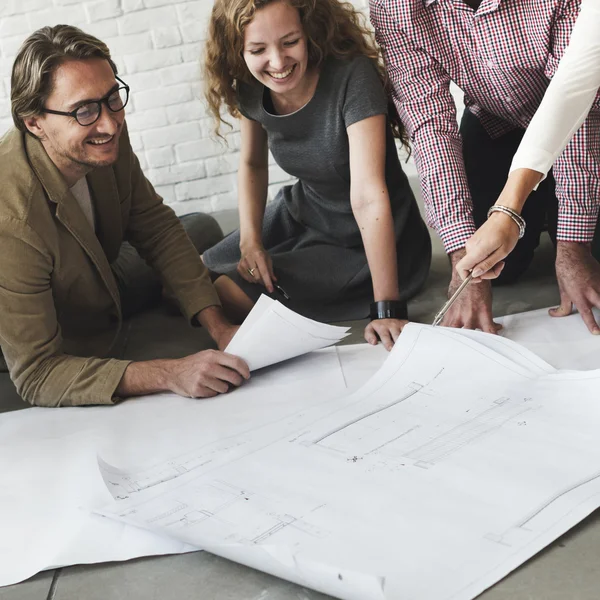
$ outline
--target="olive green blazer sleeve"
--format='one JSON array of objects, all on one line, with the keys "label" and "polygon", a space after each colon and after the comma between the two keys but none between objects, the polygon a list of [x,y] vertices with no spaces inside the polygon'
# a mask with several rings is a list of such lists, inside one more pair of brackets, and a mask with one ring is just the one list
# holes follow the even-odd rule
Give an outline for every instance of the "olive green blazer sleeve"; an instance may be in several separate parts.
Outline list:
[{"label": "olive green blazer sleeve", "polygon": [[139,161],[131,149],[129,167],[131,179],[131,205],[125,237],[137,249],[139,253],[158,273],[166,287],[171,290],[179,302],[181,310],[188,320],[194,324],[193,317],[202,310],[210,306],[220,306],[220,301],[210,279],[208,271],[202,262],[195,248],[173,210],[165,204],[141,170]]},{"label": "olive green blazer sleeve", "polygon": [[128,361],[71,356],[62,352],[63,340],[58,322],[50,281],[53,268],[52,258],[48,252],[46,246],[32,228],[21,220],[4,217],[0,217],[0,253],[2,264],[0,271],[0,342],[12,378],[21,397],[32,404],[40,406],[66,406],[115,403],[114,393],[128,365]]}]

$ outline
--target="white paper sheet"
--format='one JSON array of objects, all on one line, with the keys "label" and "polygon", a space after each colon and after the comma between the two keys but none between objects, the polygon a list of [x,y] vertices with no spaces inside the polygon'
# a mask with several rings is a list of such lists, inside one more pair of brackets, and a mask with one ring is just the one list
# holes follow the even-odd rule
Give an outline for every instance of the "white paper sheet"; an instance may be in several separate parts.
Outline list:
[{"label": "white paper sheet", "polygon": [[[497,320],[505,326],[501,335],[521,344],[554,366],[559,369],[568,369],[587,370],[600,368],[600,337],[590,334],[579,314],[574,314],[561,318],[553,318],[548,315],[548,308],[530,312],[507,316]],[[600,320],[600,310],[594,309],[594,315]]]},{"label": "white paper sheet", "polygon": [[[143,556],[191,551],[196,548],[157,534],[121,524],[91,513],[92,508],[103,505],[111,499],[98,467],[97,454],[120,466],[151,469],[153,465],[197,448],[201,439],[207,444],[243,436],[247,429],[266,423],[277,423],[332,396],[342,395],[346,389],[339,353],[332,348],[302,356],[293,361],[254,373],[249,383],[228,395],[208,400],[192,400],[166,395],[131,400],[113,407],[93,407],[50,409],[35,408],[0,415],[0,578],[0,586],[17,583],[44,569],[66,565],[121,560]],[[361,346],[360,355],[376,349]]]},{"label": "white paper sheet", "polygon": [[243,358],[247,363],[252,371],[335,344],[347,336],[349,328],[333,326],[308,319],[292,311],[280,303],[262,295],[261,296],[225,351]]},{"label": "white paper sheet", "polygon": [[268,426],[256,432],[255,446],[213,469],[200,467],[164,484],[154,485],[106,507],[101,513],[166,534],[237,561],[343,599],[471,599],[501,578],[600,505],[600,446],[597,434],[600,427],[600,372],[559,372],[531,353],[499,337],[480,344],[475,335],[439,328],[409,325],[383,368],[337,410],[322,406],[318,418],[279,438]]},{"label": "white paper sheet", "polygon": [[[160,396],[129,401],[118,406],[51,409],[31,409],[0,415],[0,547],[0,586],[16,583],[46,568],[73,564],[124,560],[135,557],[190,551],[192,547],[157,534],[90,514],[91,508],[103,505],[109,498],[97,464],[96,453],[122,470],[149,469],[174,456],[193,451],[201,438],[208,442],[267,423],[270,418],[283,418],[288,407],[291,414],[307,401],[313,402],[315,389],[334,394],[345,386],[353,391],[378,370],[388,353],[380,346],[375,348],[362,344],[313,353],[253,373],[251,386],[215,401],[192,401],[170,396]],[[579,315],[560,320],[547,317],[544,310],[505,318],[505,335],[536,351],[557,368],[592,368],[600,351],[600,341],[582,328]],[[279,385],[285,388],[264,394],[263,390]],[[501,349],[494,337],[495,350]]]}]

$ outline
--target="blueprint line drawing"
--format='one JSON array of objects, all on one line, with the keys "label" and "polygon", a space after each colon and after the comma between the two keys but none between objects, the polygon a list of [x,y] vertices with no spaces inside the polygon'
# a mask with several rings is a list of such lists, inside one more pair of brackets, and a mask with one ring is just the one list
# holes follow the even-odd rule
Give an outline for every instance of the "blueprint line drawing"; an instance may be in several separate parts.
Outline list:
[{"label": "blueprint line drawing", "polygon": [[519,528],[526,528],[529,523],[539,515],[541,514],[544,509],[548,508],[551,504],[564,497],[570,493],[590,483],[600,479],[600,472],[597,473],[585,478],[557,493],[516,525]]},{"label": "blueprint line drawing", "polygon": [[470,420],[453,428],[448,432],[429,442],[406,453],[406,458],[414,460],[417,466],[428,467],[442,460],[467,445],[475,442],[479,439],[498,430],[508,421],[529,412],[530,408],[512,404],[509,399],[503,398],[497,401],[497,406],[492,407]]},{"label": "blueprint line drawing", "polygon": [[415,388],[400,398],[385,406],[379,407],[364,415],[357,417],[351,421],[340,426],[334,430],[326,434],[314,441],[314,444],[320,444],[329,438],[372,416],[377,415],[397,405],[418,393],[422,387],[420,384],[413,384]]},{"label": "blueprint line drawing", "polygon": [[[408,325],[382,368],[361,388],[336,402],[320,406],[284,433],[277,422],[248,434],[248,443],[208,468],[191,471],[163,484],[148,488],[103,508],[101,514],[158,531],[233,560],[345,600],[400,600],[409,599],[470,600],[555,539],[600,505],[600,444],[590,444],[600,427],[598,395],[600,371],[583,374],[557,371],[536,357],[505,340],[493,340],[425,326]],[[437,577],[429,576],[432,563]]]},{"label": "blueprint line drawing", "polygon": [[[272,385],[270,375],[265,373],[254,376],[250,385],[236,391],[238,403],[252,411],[252,402],[245,399],[262,396],[262,404],[256,404],[256,410],[261,410],[264,414],[260,420],[255,419],[248,426],[242,421],[235,434],[231,433],[207,443],[202,443],[202,436],[198,437],[199,444],[186,452],[175,454],[168,459],[134,468],[120,468],[111,464],[101,456],[97,456],[101,475],[112,496],[118,499],[125,499],[144,490],[173,481],[190,472],[209,470],[240,455],[261,447],[293,431],[305,420],[309,422],[334,400],[342,395],[346,384],[338,352],[334,349],[317,352],[313,357],[299,357],[298,363],[308,368],[317,363],[322,370],[329,385],[327,391],[308,396],[309,388],[294,395],[287,393],[291,384],[280,386]],[[277,413],[268,402],[269,395],[284,398],[276,403]],[[293,365],[286,365],[285,370],[294,372]],[[263,404],[272,408],[268,411],[262,408]],[[251,387],[260,382],[255,392]]]},{"label": "blueprint line drawing", "polygon": [[[352,530],[359,527],[365,548],[377,527],[370,521],[372,512],[386,514],[386,530],[373,548],[394,534],[392,553],[403,557],[390,571],[406,573],[405,584],[431,578],[419,570],[422,564],[449,563],[455,572],[439,578],[447,584],[440,594],[427,590],[436,600],[451,588],[459,590],[457,599],[481,590],[522,562],[534,536],[540,549],[586,515],[596,505],[597,479],[589,480],[598,471],[596,401],[586,402],[586,390],[554,390],[548,397],[569,393],[569,408],[551,407],[539,393],[524,393],[531,411],[445,457],[434,468],[420,469],[404,455],[461,423],[439,404],[433,412],[444,426],[433,430],[427,412],[407,412],[361,455],[354,441],[343,454],[318,446],[303,446],[303,462],[313,454],[330,469],[328,477],[311,483],[313,490],[325,490],[331,482],[341,493],[364,500],[353,518],[345,499],[338,499],[339,511],[322,501],[318,510],[273,507],[276,512],[305,518],[250,546],[257,555],[231,555],[232,559],[298,582],[303,586],[329,589],[334,597],[347,597],[353,587],[358,600],[394,596],[394,577],[387,575],[385,559],[357,561],[338,552],[325,556],[287,542],[294,528],[305,527],[327,547],[327,532],[342,514]],[[196,512],[175,537],[157,521],[151,529],[89,514],[113,498],[96,468],[98,454],[130,480],[140,491],[115,490],[124,503],[163,487],[173,490],[183,478],[208,475],[209,467],[236,463],[254,449],[243,446],[204,465],[199,456],[197,469],[170,467],[172,471],[156,478],[158,485],[138,485],[152,480],[152,468],[159,474],[166,464],[217,441],[258,429],[270,421],[275,427],[271,440],[279,440],[289,426],[289,438],[275,449],[285,457],[296,442],[315,439],[367,411],[348,412],[336,422],[329,420],[321,427],[306,426],[360,398],[347,396],[346,403],[330,404],[322,391],[358,389],[381,367],[388,354],[382,347],[363,344],[313,352],[253,373],[252,385],[228,395],[224,403],[196,403],[166,394],[120,403],[108,410],[103,407],[49,411],[38,409],[0,414],[0,437],[8,452],[0,453],[2,480],[0,506],[0,586],[18,583],[47,568],[77,564],[125,560],[142,556],[188,552],[199,545],[179,541],[179,535],[209,524],[210,518],[196,524]],[[452,331],[454,352],[461,352],[457,333],[505,358],[506,381],[519,372],[529,381],[560,369],[576,370],[571,379],[576,386],[583,369],[589,369],[597,395],[600,339],[591,335],[577,314],[556,321],[544,310],[505,318],[502,335],[522,345],[477,332]],[[321,400],[329,407],[323,413],[299,414],[294,426],[285,420],[273,396],[284,398],[286,415]],[[403,366],[392,365],[369,388],[371,394],[385,393],[384,379],[400,377]],[[407,381],[426,381],[415,375],[413,362],[408,374],[380,404],[390,403],[406,390]],[[283,490],[267,490],[258,472],[239,489],[276,496]],[[496,517],[481,516],[476,494],[485,489],[482,502],[490,502]],[[452,412],[473,418],[477,398],[470,398],[474,406],[452,406]],[[272,477],[287,484],[296,467],[291,463]],[[423,589],[404,589],[403,600],[427,598]],[[433,349],[427,358],[449,367],[456,364]],[[406,403],[435,401],[434,392],[408,399]],[[319,473],[323,466],[311,463],[301,478]],[[432,347],[446,342],[443,330],[430,339]],[[453,505],[473,508],[465,522]],[[470,557],[470,570],[455,566],[459,557]],[[340,364],[327,356],[334,352],[343,365],[342,377],[334,375]],[[417,503],[412,496],[417,486],[428,485]],[[467,541],[479,550],[470,555],[460,546]],[[474,497],[464,498],[454,488],[476,491]],[[468,538],[480,516],[482,525],[476,537]],[[454,543],[440,538],[447,528],[455,536]],[[502,534],[502,544],[486,537],[486,533]],[[478,485],[464,478],[465,471],[480,479]],[[235,476],[225,478],[215,472],[215,481],[237,481]],[[506,396],[521,399],[519,385]],[[437,506],[431,497],[443,496],[446,506]],[[401,345],[413,341],[420,347],[410,330]],[[362,491],[376,490],[369,505]],[[410,516],[406,523],[394,523],[400,513]],[[507,554],[491,559],[497,547]],[[539,452],[531,445],[537,431]],[[430,515],[427,523],[419,520],[421,512]],[[412,359],[404,354],[396,358],[402,363]],[[291,488],[289,496],[308,492]],[[355,478],[355,489],[346,485],[349,478]],[[347,587],[337,587],[340,573]],[[436,528],[436,538],[428,537],[428,530]],[[566,431],[554,426],[566,420]],[[530,460],[530,472],[519,459]],[[26,541],[34,538],[40,542],[33,547]],[[573,410],[580,412],[580,423],[573,416]],[[387,500],[395,511],[385,510]],[[196,498],[200,510],[207,509]]]},{"label": "blueprint line drawing", "polygon": [[[234,483],[218,479],[214,479],[194,485],[192,494],[183,499],[174,494],[162,507],[162,510],[148,517],[145,521],[148,526],[178,530],[184,532],[207,523],[211,531],[219,531],[230,543],[259,545],[266,543],[270,538],[289,528],[302,537],[307,536],[316,540],[322,538],[322,532],[310,523],[310,515],[324,509],[327,505],[319,504],[305,504],[298,508],[296,514],[280,511],[259,493]],[[145,513],[144,502],[136,507],[121,513],[122,518],[129,520],[138,518]],[[260,511],[257,515],[256,505],[260,506]]]}]

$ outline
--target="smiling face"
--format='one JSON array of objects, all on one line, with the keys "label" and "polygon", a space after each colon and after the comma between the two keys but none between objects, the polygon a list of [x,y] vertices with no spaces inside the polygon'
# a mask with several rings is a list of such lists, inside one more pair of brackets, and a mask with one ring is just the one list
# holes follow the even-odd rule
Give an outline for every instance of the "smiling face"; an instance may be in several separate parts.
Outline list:
[{"label": "smiling face", "polygon": [[243,56],[249,70],[256,79],[277,94],[285,95],[299,90],[306,82],[306,76],[308,69],[308,55],[307,42],[298,11],[283,1],[271,3],[257,11],[253,19],[247,26],[244,33],[244,45]]},{"label": "smiling face", "polygon": [[[27,128],[40,139],[48,154],[65,178],[68,184],[72,185],[94,168],[109,166],[117,160],[119,147],[119,139],[124,123],[125,111],[111,112],[103,102],[100,116],[96,122],[89,126],[81,126],[74,117],[44,113],[24,120]],[[85,60],[70,60],[60,65],[54,74],[53,90],[45,104],[46,109],[69,112],[74,110],[86,102],[101,99],[120,86],[107,60],[94,58]]]}]

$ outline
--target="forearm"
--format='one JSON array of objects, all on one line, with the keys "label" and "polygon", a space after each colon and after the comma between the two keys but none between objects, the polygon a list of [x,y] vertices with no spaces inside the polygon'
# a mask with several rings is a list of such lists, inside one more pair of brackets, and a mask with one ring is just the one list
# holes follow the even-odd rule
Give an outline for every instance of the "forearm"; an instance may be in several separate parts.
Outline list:
[{"label": "forearm", "polygon": [[244,246],[262,244],[262,225],[267,198],[268,186],[268,167],[256,167],[246,164],[242,164],[239,169],[238,176],[239,200],[240,228],[240,246]]},{"label": "forearm", "polygon": [[507,206],[520,214],[527,199],[543,177],[543,174],[537,171],[525,168],[520,168],[510,173],[504,188],[495,205]]},{"label": "forearm", "polygon": [[435,229],[441,239],[448,254],[463,247],[476,230],[473,214],[473,207],[462,152],[462,143],[458,131],[452,132],[437,133],[436,128],[425,128],[416,136],[413,148],[425,205],[426,219],[429,226]]},{"label": "forearm", "polygon": [[360,230],[372,278],[374,301],[397,300],[400,296],[398,282],[397,257],[396,246],[392,214],[387,190],[380,190],[377,196],[379,200],[354,200],[353,205],[354,215]]},{"label": "forearm", "polygon": [[198,313],[195,317],[196,322],[206,329],[211,337],[217,344],[220,348],[223,344],[221,342],[224,336],[230,336],[233,325],[226,317],[221,306],[209,306]]},{"label": "forearm", "polygon": [[214,304],[219,304],[219,299],[211,283],[208,272],[201,260],[198,252],[186,234],[182,224],[172,209],[164,204],[151,185],[141,172],[137,158],[133,157],[134,163],[133,191],[126,237],[144,259],[159,275],[164,285],[174,293],[186,318],[191,321],[194,315],[205,307]]},{"label": "forearm", "polygon": [[135,396],[147,395],[157,393],[171,391],[169,379],[169,363],[174,362],[170,360],[151,360],[153,361],[135,362],[130,363],[123,374],[123,376],[117,387],[115,394],[119,397],[124,398]]},{"label": "forearm", "polygon": [[[467,248],[460,248],[449,254],[449,258],[451,266],[451,280],[450,287],[452,292],[462,283],[464,279],[471,271],[470,269],[461,275],[461,271],[462,265],[458,265],[467,255]],[[505,216],[504,214],[499,216]]]},{"label": "forearm", "polygon": [[461,279],[457,271],[456,266],[466,255],[466,248],[461,248],[454,251],[449,254],[449,258],[451,266],[451,276],[453,281],[460,281]]},{"label": "forearm", "polygon": [[392,93],[398,113],[410,136],[415,161],[419,174],[428,225],[438,232],[448,253],[462,247],[475,231],[469,188],[464,165],[462,143],[457,122],[456,105],[450,90],[450,77],[435,58],[413,41],[405,32],[401,22],[397,22],[397,15],[385,6],[389,3],[372,2],[370,14],[372,24],[375,28],[377,40],[382,49],[393,89]]}]

